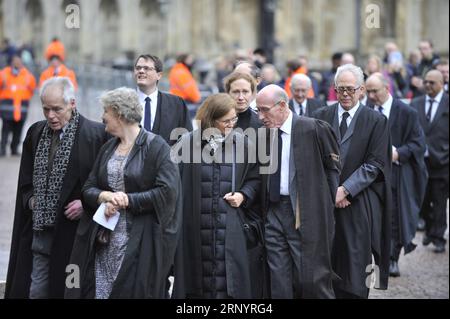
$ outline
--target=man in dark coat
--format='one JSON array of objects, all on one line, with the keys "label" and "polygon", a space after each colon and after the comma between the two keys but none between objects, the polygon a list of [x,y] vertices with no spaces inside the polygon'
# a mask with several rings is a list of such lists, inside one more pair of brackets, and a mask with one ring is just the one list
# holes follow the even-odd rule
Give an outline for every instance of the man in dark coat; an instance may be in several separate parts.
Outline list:
[{"label": "man in dark coat", "polygon": [[263,198],[265,218],[265,241],[270,275],[271,297],[287,299],[296,298],[334,298],[332,283],[334,276],[331,263],[331,253],[334,234],[334,199],[338,184],[340,169],[338,143],[330,126],[325,122],[298,116],[289,110],[287,93],[277,85],[268,85],[259,92],[256,99],[260,119],[266,128],[275,129],[274,137],[270,141],[271,162],[269,167],[271,175],[264,176],[263,189]]},{"label": "man in dark coat", "polygon": [[313,113],[324,105],[320,100],[307,97],[312,85],[311,79],[307,75],[299,73],[293,76],[290,86],[293,97],[289,102],[289,107],[291,111],[300,116],[305,116],[310,117]]},{"label": "man in dark coat", "polygon": [[413,109],[399,100],[393,98],[389,92],[389,83],[381,73],[375,73],[366,80],[367,94],[372,105],[370,107],[388,117],[392,143],[392,192],[393,198],[391,250],[389,276],[400,276],[398,261],[402,247],[405,255],[414,250],[416,246],[412,241],[415,236],[417,222],[419,217],[419,213],[425,193],[427,177],[427,172],[424,159],[425,147],[425,136],[419,122],[418,113]]},{"label": "man in dark coat", "polygon": [[[337,191],[335,203],[336,230],[333,251],[333,265],[334,269],[341,280],[335,283],[334,288],[337,298],[367,298],[369,293],[370,279],[376,279],[375,288],[387,289],[390,247],[391,225],[390,213],[391,199],[390,173],[391,167],[391,149],[387,117],[359,103],[360,95],[364,93],[364,78],[362,70],[358,67],[350,64],[339,67],[335,79],[335,85],[339,103],[331,106],[319,109],[313,116],[329,123],[339,138],[342,172],[340,178],[340,185]],[[375,267],[372,263],[372,254],[375,261]],[[368,276],[372,269],[374,274]]]},{"label": "man in dark coat", "polygon": [[68,265],[78,221],[84,211],[81,201],[81,188],[88,176],[96,157],[98,151],[107,138],[103,125],[89,120],[80,115],[76,110],[74,88],[68,78],[52,78],[44,83],[41,93],[41,101],[46,120],[34,123],[28,131],[24,142],[19,177],[10,257],[5,294],[5,298],[62,298],[64,294],[67,264]]},{"label": "man in dark coat", "polygon": [[444,235],[447,227],[446,218],[446,212],[447,200],[449,196],[449,96],[443,92],[443,76],[438,70],[430,70],[425,77],[424,84],[426,92],[426,96],[415,99],[411,102],[411,106],[417,110],[419,114],[419,121],[425,133],[426,137],[427,150],[425,154],[425,161],[429,175],[426,194],[423,204],[421,213],[425,221],[425,236],[423,240],[423,245],[434,244],[436,253],[441,253],[445,252],[446,241]]},{"label": "man in dark coat", "polygon": [[179,133],[174,131],[173,136],[171,136],[173,130],[177,128],[181,128],[180,134],[187,131],[192,131],[192,124],[185,101],[178,96],[158,91],[157,85],[163,74],[163,65],[161,60],[156,56],[146,54],[138,57],[135,63],[134,71],[134,75],[137,86],[137,90],[140,102],[143,107],[144,115],[141,124],[146,130],[161,136],[170,145],[175,144],[179,137]]}]

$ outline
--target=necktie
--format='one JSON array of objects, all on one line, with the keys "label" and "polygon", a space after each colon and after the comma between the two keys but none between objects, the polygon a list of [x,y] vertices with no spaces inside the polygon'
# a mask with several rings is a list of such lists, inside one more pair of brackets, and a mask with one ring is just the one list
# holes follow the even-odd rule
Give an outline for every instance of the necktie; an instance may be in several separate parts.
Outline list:
[{"label": "necktie", "polygon": [[269,196],[270,202],[274,203],[278,203],[280,200],[280,188],[281,172],[282,150],[282,131],[278,129],[278,147],[277,151],[278,159],[278,163],[277,170],[271,175],[269,192]]},{"label": "necktie", "polygon": [[426,114],[426,118],[428,122],[431,122],[431,118],[432,110],[434,102],[434,99],[430,99],[429,102],[429,106],[428,110]]},{"label": "necktie", "polygon": [[351,115],[347,112],[344,112],[342,116],[342,120],[340,126],[340,130],[341,140],[344,137],[347,130],[347,118]]},{"label": "necktie", "polygon": [[302,116],[303,116],[304,112],[303,111],[303,105],[301,104],[299,104],[299,115]]},{"label": "necktie", "polygon": [[383,110],[384,110],[382,106],[379,106],[378,111],[382,114],[383,114]]},{"label": "necktie", "polygon": [[150,132],[151,130],[151,99],[148,97],[146,97],[145,100],[145,107],[144,124],[144,128],[148,131]]}]

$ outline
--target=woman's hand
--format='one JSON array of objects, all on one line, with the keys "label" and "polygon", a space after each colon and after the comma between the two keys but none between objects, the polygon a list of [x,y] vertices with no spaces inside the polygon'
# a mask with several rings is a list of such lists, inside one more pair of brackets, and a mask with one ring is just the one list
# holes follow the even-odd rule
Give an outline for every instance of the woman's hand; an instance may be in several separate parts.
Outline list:
[{"label": "woman's hand", "polygon": [[233,196],[232,193],[228,193],[222,198],[225,200],[233,207],[240,207],[244,200],[244,196],[242,193],[236,192],[235,192]]},{"label": "woman's hand", "polygon": [[105,191],[100,193],[99,198],[99,202],[101,202],[110,203],[119,208],[127,208],[129,204],[129,202],[127,194],[123,192],[113,192]]},{"label": "woman's hand", "polygon": [[118,212],[118,208],[112,204],[111,203],[107,202],[105,206],[105,209],[104,214],[107,219],[113,216]]}]

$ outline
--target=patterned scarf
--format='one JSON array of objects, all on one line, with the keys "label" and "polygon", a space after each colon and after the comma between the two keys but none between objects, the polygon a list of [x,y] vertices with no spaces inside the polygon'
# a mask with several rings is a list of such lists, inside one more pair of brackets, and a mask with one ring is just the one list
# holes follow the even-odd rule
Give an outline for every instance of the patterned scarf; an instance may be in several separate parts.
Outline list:
[{"label": "patterned scarf", "polygon": [[64,132],[63,137],[55,153],[52,166],[51,173],[48,172],[49,164],[48,160],[53,130],[46,124],[38,144],[34,161],[33,180],[34,209],[33,212],[33,230],[42,230],[46,227],[50,227],[54,226],[56,220],[58,203],[60,198],[63,183],[70,157],[72,147],[75,139],[80,117],[78,112],[74,109],[72,117],[67,126]]}]

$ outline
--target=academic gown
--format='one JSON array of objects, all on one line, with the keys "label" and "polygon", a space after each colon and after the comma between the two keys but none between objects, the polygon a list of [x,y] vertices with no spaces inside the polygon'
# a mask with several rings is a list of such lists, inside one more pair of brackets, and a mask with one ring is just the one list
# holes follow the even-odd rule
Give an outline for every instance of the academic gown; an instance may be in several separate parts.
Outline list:
[{"label": "academic gown", "polygon": [[[141,129],[124,168],[124,177],[125,191],[129,199],[129,205],[127,211],[130,215],[132,222],[124,258],[109,298],[155,298],[162,299],[166,297],[166,279],[173,261],[177,242],[182,221],[181,200],[181,183],[177,166],[170,160],[170,149],[166,142],[159,136]],[[88,212],[79,225],[71,259],[71,263],[80,265],[80,288],[66,289],[65,298],[95,298],[95,277],[94,272],[95,250],[95,236],[99,226],[91,219],[98,206],[97,199],[102,190],[112,191],[108,185],[107,164],[119,142],[118,138],[114,138],[104,145],[100,151],[89,178],[83,188],[83,199],[86,205]]]},{"label": "academic gown", "polygon": [[404,255],[414,250],[416,245],[411,242],[415,236],[419,214],[424,197],[426,188],[428,175],[424,159],[424,155],[426,147],[425,136],[419,122],[418,113],[412,108],[395,98],[392,104],[389,118],[389,122],[392,144],[396,148],[399,155],[399,164],[392,164],[392,187],[397,190],[397,207],[393,207],[393,213],[398,214],[399,222],[400,238],[396,239],[404,246]]},{"label": "academic gown", "polygon": [[340,138],[338,119],[338,104],[320,109],[313,114],[314,117],[329,122],[339,139],[341,154],[342,172],[340,178],[340,186],[357,171],[361,173],[361,165],[370,164],[378,168],[379,173],[375,181],[350,198],[351,205],[343,209],[335,209],[336,226],[333,253],[333,266],[336,273],[342,279],[335,283],[335,286],[342,290],[367,299],[367,291],[366,280],[370,273],[369,266],[372,262],[372,254],[377,266],[375,270],[375,288],[382,289],[387,289],[389,272],[391,226],[391,207],[392,203],[391,194],[391,148],[389,127],[386,117],[361,104],[344,137]]},{"label": "academic gown", "polygon": [[[63,215],[65,206],[74,199],[81,199],[81,188],[88,176],[96,157],[98,151],[108,137],[104,129],[104,125],[89,120],[80,115],[80,120],[68,165],[57,209],[57,219],[54,228],[54,237],[50,260],[50,273],[49,277],[50,291],[50,298],[62,298],[64,293],[66,274],[66,266],[68,265],[78,221],[70,221]],[[5,298],[28,298],[31,281],[30,277],[32,269],[32,254],[31,247],[33,235],[32,224],[32,212],[28,206],[28,202],[33,194],[33,168],[35,155],[39,140],[47,121],[41,121],[32,125],[28,131],[23,144],[23,152],[20,167],[16,201],[15,213],[10,255],[5,294]]]}]

